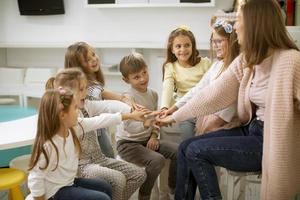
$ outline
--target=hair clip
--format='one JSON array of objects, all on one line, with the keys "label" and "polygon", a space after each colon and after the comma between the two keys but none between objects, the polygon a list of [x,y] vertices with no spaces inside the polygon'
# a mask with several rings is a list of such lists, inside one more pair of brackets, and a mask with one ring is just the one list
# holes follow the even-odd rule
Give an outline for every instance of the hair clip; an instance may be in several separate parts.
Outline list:
[{"label": "hair clip", "polygon": [[217,20],[213,26],[214,28],[218,28],[218,27],[222,26],[226,33],[230,33],[228,34],[232,33],[233,29],[232,25],[224,20]]},{"label": "hair clip", "polygon": [[176,31],[177,30],[181,30],[190,31],[189,27],[185,25],[183,25],[179,26],[179,27],[174,30]]}]

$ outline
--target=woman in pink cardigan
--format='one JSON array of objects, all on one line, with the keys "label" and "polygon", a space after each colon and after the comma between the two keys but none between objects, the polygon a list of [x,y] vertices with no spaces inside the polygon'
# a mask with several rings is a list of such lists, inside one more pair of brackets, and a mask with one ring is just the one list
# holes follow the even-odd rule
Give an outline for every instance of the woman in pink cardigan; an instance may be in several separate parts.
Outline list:
[{"label": "woman in pink cardigan", "polygon": [[222,199],[214,166],[219,166],[236,171],[262,171],[261,200],[276,200],[293,199],[300,190],[300,91],[300,52],[287,33],[277,0],[246,0],[246,3],[242,5],[238,12],[235,28],[243,53],[235,59],[224,73],[213,83],[202,90],[181,108],[171,115],[157,120],[163,123],[180,122],[195,117],[205,116],[220,110],[237,101],[238,105],[238,115],[243,126],[228,130],[222,130],[189,139],[181,143],[178,152],[177,184],[175,196],[175,200],[193,200],[197,184],[203,200],[210,199]]}]

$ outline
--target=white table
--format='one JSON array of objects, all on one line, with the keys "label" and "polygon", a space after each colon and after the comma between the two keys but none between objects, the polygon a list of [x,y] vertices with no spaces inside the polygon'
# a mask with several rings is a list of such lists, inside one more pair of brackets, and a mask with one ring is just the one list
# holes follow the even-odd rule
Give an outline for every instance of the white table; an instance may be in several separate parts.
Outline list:
[{"label": "white table", "polygon": [[24,146],[33,144],[36,135],[37,123],[37,115],[32,115],[34,116],[26,117],[21,119],[5,122],[0,122],[0,150],[4,150],[9,149],[16,148]]}]

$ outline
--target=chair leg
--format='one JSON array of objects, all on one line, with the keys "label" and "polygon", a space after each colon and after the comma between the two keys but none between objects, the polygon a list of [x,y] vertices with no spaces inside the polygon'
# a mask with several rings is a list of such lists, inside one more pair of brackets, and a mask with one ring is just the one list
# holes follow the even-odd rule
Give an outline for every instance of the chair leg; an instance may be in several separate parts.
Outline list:
[{"label": "chair leg", "polygon": [[22,95],[20,95],[19,98],[19,103],[21,107],[24,107],[24,101],[23,103],[24,100]]},{"label": "chair leg", "polygon": [[234,185],[234,177],[229,174],[227,174],[227,200],[234,200],[234,188],[235,190]]},{"label": "chair leg", "polygon": [[28,105],[28,98],[29,97],[25,96],[22,98],[24,99],[23,103],[24,107],[27,107]]},{"label": "chair leg", "polygon": [[16,187],[12,188],[11,188],[9,192],[10,199],[13,200],[24,200],[24,197],[21,191],[19,186]]}]

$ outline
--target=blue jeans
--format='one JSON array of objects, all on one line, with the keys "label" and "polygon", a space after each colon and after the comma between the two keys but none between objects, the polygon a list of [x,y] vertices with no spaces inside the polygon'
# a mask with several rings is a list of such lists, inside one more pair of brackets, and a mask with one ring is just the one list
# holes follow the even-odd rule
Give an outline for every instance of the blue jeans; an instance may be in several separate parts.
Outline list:
[{"label": "blue jeans", "polygon": [[175,196],[175,200],[194,200],[195,191],[198,186],[202,200],[215,200],[222,199],[217,177],[214,166],[220,166],[230,170],[243,172],[256,171],[260,171],[262,167],[263,131],[263,122],[255,119],[246,126],[236,128],[228,130],[221,130],[192,138],[191,138],[181,143],[178,151],[177,166],[177,181]]},{"label": "blue jeans", "polygon": [[108,129],[104,128],[102,128],[97,130],[98,140],[102,153],[107,157],[111,158],[115,158],[114,153],[111,142],[109,138],[109,134]]},{"label": "blue jeans", "polygon": [[111,200],[112,193],[112,189],[111,185],[104,181],[97,179],[75,178],[74,183],[73,185],[60,188],[53,197],[48,200],[60,200]]}]

